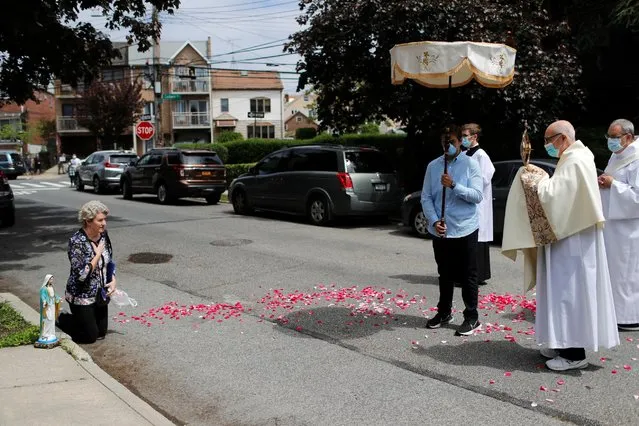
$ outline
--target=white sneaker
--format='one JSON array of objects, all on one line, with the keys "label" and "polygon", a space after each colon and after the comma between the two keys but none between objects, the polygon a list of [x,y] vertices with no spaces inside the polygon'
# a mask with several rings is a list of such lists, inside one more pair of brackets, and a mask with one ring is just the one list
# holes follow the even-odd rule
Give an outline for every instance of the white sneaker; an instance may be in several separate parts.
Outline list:
[{"label": "white sneaker", "polygon": [[566,359],[560,356],[558,356],[553,359],[547,361],[546,365],[550,370],[557,371],[563,371],[575,369],[582,369],[588,367],[588,362],[584,359],[585,360],[571,361]]},{"label": "white sneaker", "polygon": [[549,348],[544,348],[540,349],[540,354],[544,357],[550,359],[552,359],[558,356],[559,356],[559,351]]}]

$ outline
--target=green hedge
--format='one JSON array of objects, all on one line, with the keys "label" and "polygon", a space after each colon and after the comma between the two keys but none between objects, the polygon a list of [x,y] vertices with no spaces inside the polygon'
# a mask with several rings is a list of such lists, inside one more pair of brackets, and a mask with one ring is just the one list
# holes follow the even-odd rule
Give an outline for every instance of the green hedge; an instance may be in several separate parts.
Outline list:
[{"label": "green hedge", "polygon": [[228,158],[227,163],[236,164],[257,162],[262,158],[270,153],[280,149],[297,145],[322,144],[338,144],[352,146],[370,146],[378,149],[388,155],[394,160],[397,158],[397,150],[402,148],[406,135],[386,135],[354,134],[335,137],[326,134],[322,134],[312,139],[305,140],[267,139],[251,139],[226,143],[224,147],[228,148]]},{"label": "green hedge", "polygon": [[295,139],[302,140],[306,140],[315,138],[317,135],[317,131],[315,128],[309,127],[311,128],[300,128],[296,129],[295,134]]},{"label": "green hedge", "polygon": [[243,174],[248,172],[249,168],[255,165],[257,163],[245,163],[241,164],[226,164],[226,176],[227,184],[231,184],[232,180]]},{"label": "green hedge", "polygon": [[243,140],[244,138],[242,134],[238,132],[226,131],[225,131],[221,133],[215,138],[215,143],[227,143],[232,141]]},{"label": "green hedge", "polygon": [[219,143],[176,143],[172,146],[178,148],[190,150],[204,150],[215,151],[225,164],[228,162],[229,156],[229,151],[227,147]]}]

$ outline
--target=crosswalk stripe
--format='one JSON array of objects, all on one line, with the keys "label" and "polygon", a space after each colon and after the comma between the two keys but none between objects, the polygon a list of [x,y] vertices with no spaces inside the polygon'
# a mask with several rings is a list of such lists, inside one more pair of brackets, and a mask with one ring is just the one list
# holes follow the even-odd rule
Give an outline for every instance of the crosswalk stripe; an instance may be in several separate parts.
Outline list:
[{"label": "crosswalk stripe", "polygon": [[35,188],[43,188],[43,186],[39,184],[27,183],[23,183],[20,185],[22,185]]},{"label": "crosswalk stripe", "polygon": [[54,187],[60,188],[64,187],[68,187],[69,185],[69,184],[50,182],[41,182],[42,184],[47,185]]},{"label": "crosswalk stripe", "polygon": [[24,189],[24,187],[20,185],[17,185],[12,183],[11,185],[10,183],[11,188],[14,189]]}]

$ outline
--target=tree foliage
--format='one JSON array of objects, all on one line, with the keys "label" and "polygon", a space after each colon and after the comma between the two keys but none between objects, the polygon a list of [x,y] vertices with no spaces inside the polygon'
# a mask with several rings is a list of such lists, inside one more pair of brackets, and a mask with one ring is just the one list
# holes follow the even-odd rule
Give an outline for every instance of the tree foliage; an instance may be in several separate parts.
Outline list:
[{"label": "tree foliage", "polygon": [[553,22],[540,0],[526,0],[515,2],[504,0],[406,0],[398,3],[381,0],[305,0],[300,3],[302,13],[297,22],[308,27],[291,36],[287,49],[303,56],[297,67],[301,73],[300,86],[312,84],[318,92],[317,107],[322,126],[351,132],[361,123],[389,118],[400,121],[414,134],[415,130],[427,131],[437,127],[445,120],[449,94],[447,90],[428,89],[410,82],[394,87],[390,82],[390,50],[395,44],[427,40],[450,41],[473,41],[505,43],[511,35],[517,49],[515,81],[505,89],[488,89],[473,83],[451,91],[453,120],[457,122],[477,121],[485,128],[517,128],[520,132],[526,120],[533,132],[542,131],[549,122],[560,117],[569,119],[568,110],[579,112],[584,95],[580,85],[581,71],[568,25],[564,22]]},{"label": "tree foliage", "polygon": [[119,52],[114,49],[107,35],[89,23],[79,21],[79,13],[90,9],[99,13],[106,18],[105,27],[110,30],[124,29],[128,31],[127,42],[135,43],[140,51],[148,50],[161,31],[161,25],[158,19],[148,20],[148,5],[156,6],[158,12],[165,11],[172,14],[179,5],[181,0],[25,0],[11,3],[11,8],[0,14],[0,93],[19,104],[33,98],[33,91],[47,87],[54,77],[73,84],[80,80],[91,80],[98,70],[109,65],[111,60],[119,56]]},{"label": "tree foliage", "polygon": [[144,106],[144,102],[141,97],[142,82],[138,81],[132,83],[128,81],[106,82],[96,80],[87,89],[78,105],[78,124],[88,129],[97,138],[97,150],[101,149],[102,141],[113,141],[136,122]]}]

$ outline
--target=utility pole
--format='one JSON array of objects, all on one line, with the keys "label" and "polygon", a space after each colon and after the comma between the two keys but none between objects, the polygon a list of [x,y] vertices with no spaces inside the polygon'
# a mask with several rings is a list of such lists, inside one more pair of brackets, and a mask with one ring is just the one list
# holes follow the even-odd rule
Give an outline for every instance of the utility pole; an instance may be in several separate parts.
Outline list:
[{"label": "utility pole", "polygon": [[[155,123],[155,147],[164,147],[162,124],[162,80],[160,48],[160,42],[159,37],[155,37],[153,43],[153,79]],[[156,7],[153,5],[152,16],[152,22],[154,27],[156,27],[159,20],[159,14]]]}]

